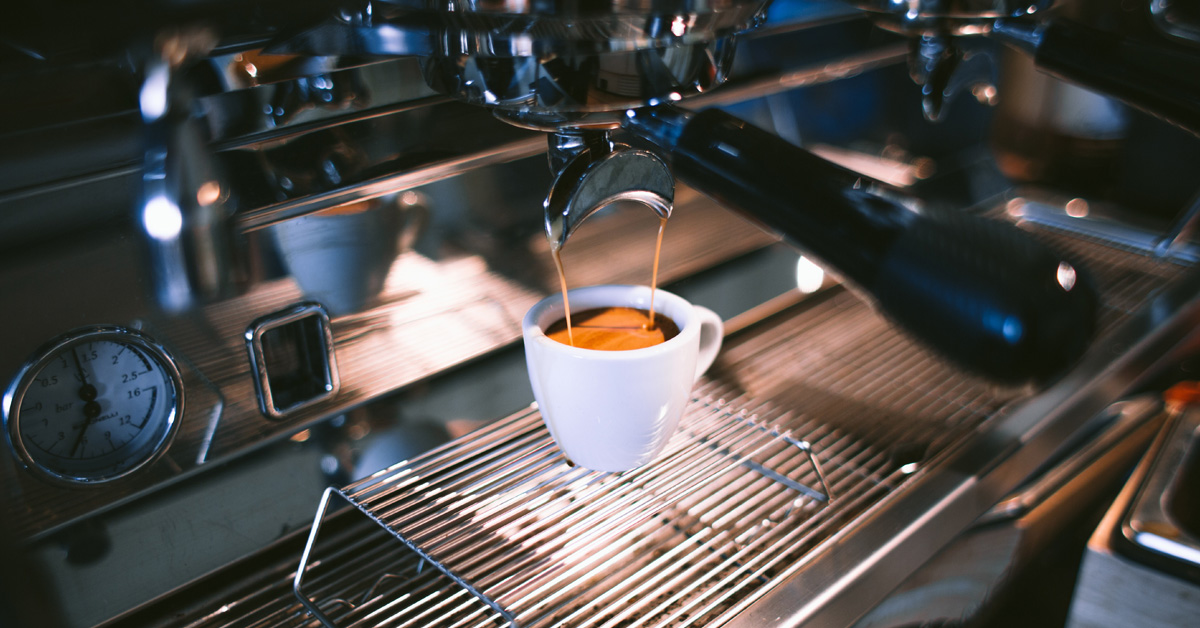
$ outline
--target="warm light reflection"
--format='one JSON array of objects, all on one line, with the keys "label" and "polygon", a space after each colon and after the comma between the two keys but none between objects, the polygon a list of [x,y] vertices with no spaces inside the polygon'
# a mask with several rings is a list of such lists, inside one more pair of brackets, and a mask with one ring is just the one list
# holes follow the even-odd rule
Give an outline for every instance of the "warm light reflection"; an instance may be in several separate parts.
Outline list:
[{"label": "warm light reflection", "polygon": [[1075,285],[1077,280],[1077,274],[1075,269],[1069,264],[1065,262],[1060,262],[1056,272],[1056,278],[1059,284],[1064,290],[1070,292]]},{"label": "warm light reflection", "polygon": [[358,421],[350,424],[346,431],[349,438],[356,441],[366,437],[371,431],[370,425],[364,422]]},{"label": "warm light reflection", "polygon": [[962,25],[956,29],[956,33],[963,35],[984,35],[991,31],[991,24],[968,24],[970,23]]},{"label": "warm light reflection", "polygon": [[1067,202],[1065,206],[1066,213],[1072,217],[1079,218],[1086,217],[1089,213],[1089,206],[1086,200],[1081,198],[1076,198]]},{"label": "warm light reflection", "polygon": [[980,84],[972,87],[972,94],[979,103],[994,107],[997,103],[998,91],[994,85],[988,84]]},{"label": "warm light reflection", "polygon": [[1006,212],[1011,216],[1017,218],[1024,216],[1024,210],[1026,203],[1025,199],[1019,197],[1009,200],[1006,204]]},{"label": "warm light reflection", "polygon": [[809,294],[816,292],[821,288],[824,282],[824,270],[806,257],[802,256],[797,260],[796,275],[797,287],[802,293]]},{"label": "warm light reflection", "polygon": [[924,157],[913,160],[913,175],[918,179],[926,179],[936,174],[937,168],[936,162],[932,159]]},{"label": "warm light reflection", "polygon": [[197,201],[200,206],[208,206],[213,204],[218,201],[221,195],[221,186],[215,181],[208,181],[201,185],[197,191]]}]

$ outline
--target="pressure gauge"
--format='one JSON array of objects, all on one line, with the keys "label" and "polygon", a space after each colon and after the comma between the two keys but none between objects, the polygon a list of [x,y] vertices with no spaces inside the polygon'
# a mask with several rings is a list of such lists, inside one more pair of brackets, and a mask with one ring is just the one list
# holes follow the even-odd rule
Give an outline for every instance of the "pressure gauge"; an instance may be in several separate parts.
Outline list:
[{"label": "pressure gauge", "polygon": [[143,333],[118,327],[96,327],[72,332],[48,344],[26,363],[5,392],[3,409],[4,429],[14,453],[31,472],[56,483],[87,484],[106,482],[126,476],[154,461],[169,445],[183,411],[183,391],[178,367],[165,349]]}]

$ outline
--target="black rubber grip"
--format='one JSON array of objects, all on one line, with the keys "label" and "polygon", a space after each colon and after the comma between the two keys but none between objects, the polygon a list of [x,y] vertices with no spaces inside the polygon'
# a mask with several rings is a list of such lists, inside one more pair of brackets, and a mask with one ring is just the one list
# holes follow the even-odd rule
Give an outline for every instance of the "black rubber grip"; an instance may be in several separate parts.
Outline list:
[{"label": "black rubber grip", "polygon": [[829,162],[764,131],[715,109],[696,114],[686,125],[671,156],[677,178],[772,229],[803,250],[809,252],[870,295],[888,317],[941,354],[975,372],[1002,382],[1052,379],[1080,358],[1092,338],[1099,299],[1083,268],[1010,224],[959,214],[940,216],[917,214],[891,195],[896,191]]},{"label": "black rubber grip", "polygon": [[874,281],[865,287],[890,317],[948,357],[976,371],[1003,381],[1051,378],[1076,361],[1086,349],[1093,334],[1098,300],[1093,285],[1081,267],[1010,225],[963,215],[923,217],[901,231],[881,261]]}]

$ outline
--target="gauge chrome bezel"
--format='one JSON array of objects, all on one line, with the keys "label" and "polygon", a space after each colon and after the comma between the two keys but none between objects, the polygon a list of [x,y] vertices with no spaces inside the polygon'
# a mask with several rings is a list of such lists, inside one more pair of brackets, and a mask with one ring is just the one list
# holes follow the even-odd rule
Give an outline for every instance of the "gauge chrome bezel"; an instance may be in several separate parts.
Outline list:
[{"label": "gauge chrome bezel", "polygon": [[[102,484],[125,478],[146,468],[161,457],[169,447],[175,436],[184,410],[184,391],[181,374],[177,362],[163,345],[144,333],[136,330],[118,326],[90,326],[70,331],[44,344],[21,366],[5,391],[0,409],[4,431],[9,447],[23,467],[38,478],[54,484],[75,487]],[[64,350],[80,344],[102,340],[135,346],[161,368],[172,389],[173,403],[169,404],[170,410],[160,434],[156,434],[144,457],[134,461],[132,465],[112,473],[91,475],[70,475],[49,467],[30,453],[20,433],[20,407],[35,377]],[[136,458],[141,454],[132,454],[130,458]]]}]

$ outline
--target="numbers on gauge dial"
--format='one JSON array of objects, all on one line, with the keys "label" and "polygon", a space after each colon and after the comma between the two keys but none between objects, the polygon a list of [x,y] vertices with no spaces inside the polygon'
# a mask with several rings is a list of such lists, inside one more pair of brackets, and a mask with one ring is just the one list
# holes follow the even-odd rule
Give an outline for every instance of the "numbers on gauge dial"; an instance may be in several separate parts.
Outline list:
[{"label": "numbers on gauge dial", "polygon": [[127,457],[141,455],[162,421],[168,420],[173,408],[174,384],[165,369],[138,346],[112,340],[96,339],[60,349],[33,377],[20,404],[21,436],[33,457],[82,462],[107,458],[114,470],[135,464]]}]

